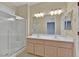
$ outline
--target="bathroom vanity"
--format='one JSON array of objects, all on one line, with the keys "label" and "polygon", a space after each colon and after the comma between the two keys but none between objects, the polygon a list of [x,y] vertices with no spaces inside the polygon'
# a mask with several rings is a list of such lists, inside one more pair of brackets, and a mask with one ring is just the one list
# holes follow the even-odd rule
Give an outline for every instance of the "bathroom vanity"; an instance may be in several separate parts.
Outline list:
[{"label": "bathroom vanity", "polygon": [[[28,48],[27,46],[27,52],[35,55],[40,56],[53,57],[71,57],[75,55],[73,55],[74,53],[74,46],[73,39],[68,37],[67,39],[67,37],[63,39],[63,37],[58,36],[60,37],[56,36],[57,37],[49,35],[48,36],[46,35],[39,35],[39,37],[35,36],[28,36],[27,40],[27,44]],[[46,36],[46,37],[45,38],[45,36]]]}]

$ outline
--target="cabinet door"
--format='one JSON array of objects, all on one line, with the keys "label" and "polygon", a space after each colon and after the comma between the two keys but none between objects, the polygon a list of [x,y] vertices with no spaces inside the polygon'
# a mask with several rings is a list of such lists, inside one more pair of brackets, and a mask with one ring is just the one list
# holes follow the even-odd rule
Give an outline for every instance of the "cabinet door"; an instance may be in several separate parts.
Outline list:
[{"label": "cabinet door", "polygon": [[35,44],[35,55],[44,56],[44,46],[42,45],[37,44],[36,46]]},{"label": "cabinet door", "polygon": [[68,48],[58,48],[58,56],[61,57],[72,57],[73,55],[73,50]]},{"label": "cabinet door", "polygon": [[45,56],[50,57],[57,57],[57,47],[49,46],[45,46]]},{"label": "cabinet door", "polygon": [[28,42],[27,45],[27,52],[30,53],[34,54],[34,45],[32,43]]}]

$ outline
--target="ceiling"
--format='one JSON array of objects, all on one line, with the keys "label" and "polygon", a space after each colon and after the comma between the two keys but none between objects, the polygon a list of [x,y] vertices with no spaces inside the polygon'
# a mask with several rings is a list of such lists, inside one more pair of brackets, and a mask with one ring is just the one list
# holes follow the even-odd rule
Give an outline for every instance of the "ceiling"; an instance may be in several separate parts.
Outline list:
[{"label": "ceiling", "polygon": [[19,6],[27,4],[32,5],[34,5],[39,3],[41,2],[9,2],[12,4],[16,6]]}]

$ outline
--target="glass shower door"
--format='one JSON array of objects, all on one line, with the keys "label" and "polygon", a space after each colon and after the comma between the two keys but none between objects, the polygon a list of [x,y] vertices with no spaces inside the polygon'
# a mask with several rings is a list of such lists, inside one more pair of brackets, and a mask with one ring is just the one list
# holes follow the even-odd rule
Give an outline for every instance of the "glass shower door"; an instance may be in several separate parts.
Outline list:
[{"label": "glass shower door", "polygon": [[26,34],[25,29],[25,20],[17,20],[17,35],[18,33],[17,38],[17,43],[20,45],[18,45],[20,49],[24,47],[25,45],[25,35],[26,37],[25,32]]},{"label": "glass shower door", "polygon": [[21,49],[23,48],[25,43],[24,44],[25,40],[25,21],[21,20],[17,20],[13,21],[9,21],[9,54],[11,55],[15,53]]},{"label": "glass shower door", "polygon": [[16,52],[16,48],[17,44],[16,39],[17,41],[17,34],[18,36],[17,31],[17,25],[16,21],[9,21],[9,55],[11,55]]},{"label": "glass shower door", "polygon": [[9,38],[8,33],[8,21],[0,20],[0,56],[4,56],[8,55],[9,50],[8,52],[9,48],[9,45],[8,47],[9,43],[8,36]]},{"label": "glass shower door", "polygon": [[23,20],[16,20],[12,21],[4,20],[0,20],[0,56],[11,56],[12,55],[21,49],[25,46],[25,42],[24,44],[25,40],[25,35],[26,37],[25,32],[25,21]]}]

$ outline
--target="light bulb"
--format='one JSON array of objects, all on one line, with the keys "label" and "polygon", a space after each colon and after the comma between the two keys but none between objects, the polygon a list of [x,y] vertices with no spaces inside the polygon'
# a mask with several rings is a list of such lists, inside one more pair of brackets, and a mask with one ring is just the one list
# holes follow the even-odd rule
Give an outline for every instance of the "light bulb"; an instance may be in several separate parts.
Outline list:
[{"label": "light bulb", "polygon": [[40,13],[40,17],[43,17],[44,15],[44,13]]},{"label": "light bulb", "polygon": [[33,15],[35,16],[33,17],[43,17],[44,15],[44,13],[38,13]]},{"label": "light bulb", "polygon": [[54,15],[54,11],[50,11],[49,13],[50,15]]},{"label": "light bulb", "polygon": [[62,10],[58,10],[58,14],[61,14],[63,11]]},{"label": "light bulb", "polygon": [[40,17],[40,14],[38,12],[37,16]]},{"label": "light bulb", "polygon": [[34,14],[35,17],[38,17],[36,16],[38,15]]},{"label": "light bulb", "polygon": [[58,10],[55,10],[54,13],[55,15],[58,14]]},{"label": "light bulb", "polygon": [[35,17],[39,17],[38,14],[34,14]]}]

